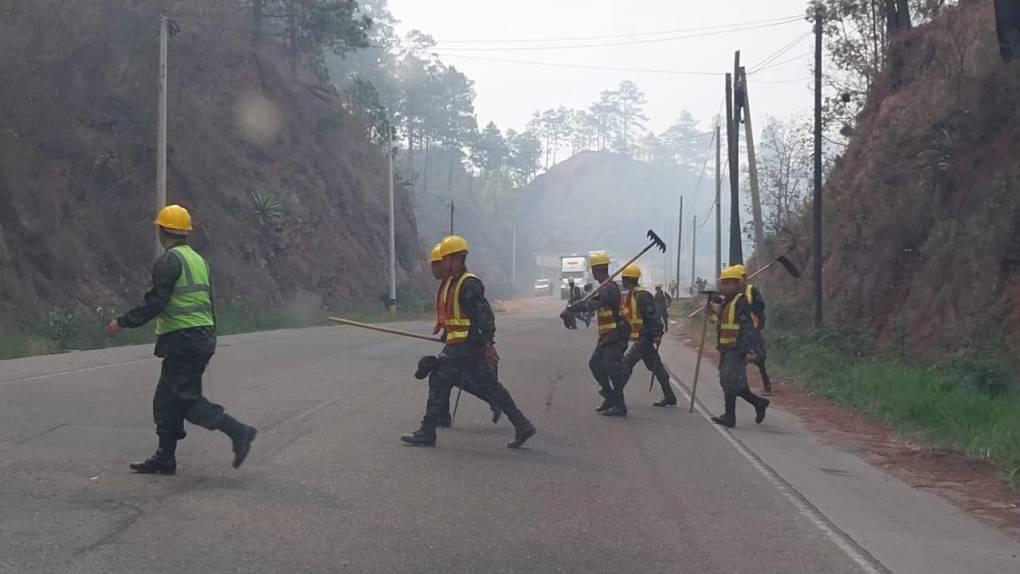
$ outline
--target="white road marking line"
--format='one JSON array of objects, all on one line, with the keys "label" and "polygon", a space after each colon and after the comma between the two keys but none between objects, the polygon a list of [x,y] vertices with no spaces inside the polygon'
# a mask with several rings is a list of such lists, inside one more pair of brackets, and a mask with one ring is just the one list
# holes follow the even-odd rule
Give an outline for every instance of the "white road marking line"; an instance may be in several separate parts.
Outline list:
[{"label": "white road marking line", "polygon": [[154,360],[154,358],[146,358],[133,360],[81,368],[55,372],[4,381],[0,381],[0,386],[6,386],[21,383],[58,377],[72,374],[92,371],[139,363]]},{"label": "white road marking line", "polygon": [[[867,574],[888,574],[889,570],[845,533],[832,523],[798,491],[727,430],[723,427],[711,422],[710,414],[700,401],[695,401],[695,409],[714,429],[787,499],[801,515],[805,517]],[[669,368],[671,384],[686,400],[689,405],[690,397],[687,389]]]}]

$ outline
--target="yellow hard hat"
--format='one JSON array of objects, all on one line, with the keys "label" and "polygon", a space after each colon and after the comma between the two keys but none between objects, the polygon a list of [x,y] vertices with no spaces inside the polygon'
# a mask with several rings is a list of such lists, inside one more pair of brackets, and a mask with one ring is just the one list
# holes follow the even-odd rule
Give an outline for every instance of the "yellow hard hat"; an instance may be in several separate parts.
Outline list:
[{"label": "yellow hard hat", "polygon": [[442,260],[442,243],[437,243],[432,249],[430,255],[430,263],[438,262]]},{"label": "yellow hard hat", "polygon": [[639,266],[635,263],[631,263],[624,268],[621,275],[625,278],[635,279],[639,279],[641,276],[641,270]]},{"label": "yellow hard hat", "polygon": [[185,235],[193,230],[191,217],[188,211],[184,208],[176,204],[164,207],[159,213],[154,222],[155,225],[170,232]]},{"label": "yellow hard hat", "polygon": [[739,268],[743,266],[735,265],[726,267],[721,271],[719,279],[720,281],[731,280],[736,280],[738,281],[742,279],[741,269]]},{"label": "yellow hard hat", "polygon": [[469,251],[469,246],[467,241],[462,236],[452,235],[443,239],[440,244],[440,253],[442,257],[457,253],[465,252],[465,253]]},{"label": "yellow hard hat", "polygon": [[594,251],[589,254],[589,263],[590,267],[593,267],[603,265],[609,265],[610,261],[608,254],[604,251]]},{"label": "yellow hard hat", "polygon": [[737,269],[742,278],[746,278],[747,274],[747,269],[745,265],[741,264],[737,264],[737,265],[732,266]]}]

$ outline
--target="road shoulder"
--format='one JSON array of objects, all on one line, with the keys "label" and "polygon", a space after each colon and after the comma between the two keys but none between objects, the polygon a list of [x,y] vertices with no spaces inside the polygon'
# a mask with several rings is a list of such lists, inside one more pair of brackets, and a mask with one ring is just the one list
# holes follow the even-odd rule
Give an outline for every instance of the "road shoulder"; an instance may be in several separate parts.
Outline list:
[{"label": "road shoulder", "polygon": [[[996,573],[1020,570],[1020,543],[996,529],[977,520],[938,495],[915,488],[878,468],[859,456],[828,444],[812,431],[796,416],[774,401],[767,420],[761,426],[753,423],[753,412],[747,404],[738,404],[738,428],[726,432],[801,496],[836,528],[892,572],[942,572]],[[696,362],[696,352],[676,337],[667,337],[663,343],[663,357],[680,385],[689,392]],[[714,360],[704,359],[697,393],[698,399],[710,413],[721,409],[722,401]]]}]

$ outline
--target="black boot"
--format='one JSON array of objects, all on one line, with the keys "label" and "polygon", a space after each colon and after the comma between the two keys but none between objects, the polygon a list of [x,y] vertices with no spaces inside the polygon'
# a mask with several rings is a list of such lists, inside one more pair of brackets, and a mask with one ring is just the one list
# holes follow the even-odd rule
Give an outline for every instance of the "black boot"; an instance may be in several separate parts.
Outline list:
[{"label": "black boot", "polygon": [[755,407],[756,412],[755,421],[756,424],[760,424],[765,418],[766,414],[766,410],[770,404],[770,400],[762,397],[757,397],[758,401]]},{"label": "black boot", "polygon": [[175,475],[176,471],[176,461],[174,452],[168,452],[162,449],[158,449],[150,458],[142,462],[131,463],[130,468],[133,472],[141,474]]},{"label": "black boot", "polygon": [[517,449],[521,448],[527,440],[536,434],[537,429],[529,420],[525,419],[515,424],[515,439],[511,442],[507,444],[508,448]]},{"label": "black boot", "polygon": [[436,419],[427,415],[422,420],[420,428],[412,434],[403,435],[400,440],[408,445],[417,446],[427,446],[431,447],[436,445]]},{"label": "black boot", "polygon": [[437,418],[436,426],[439,428],[448,428],[452,427],[452,418],[451,413],[447,412],[440,415]]},{"label": "black boot", "polygon": [[596,408],[596,412],[602,413],[608,409],[613,406],[613,399],[612,395],[608,392],[604,390],[600,390],[599,393],[603,398],[603,402],[600,406]]},{"label": "black boot", "polygon": [[710,417],[712,422],[728,428],[734,428],[736,424],[735,411],[735,407],[737,395],[729,393],[724,393],[724,414],[721,416]]},{"label": "black boot", "polygon": [[602,415],[608,417],[627,417],[627,406],[618,404],[613,404],[610,408],[602,412]]},{"label": "black boot", "polygon": [[257,435],[257,429],[251,426],[241,424],[239,429],[235,430],[229,435],[232,441],[232,446],[234,457],[232,464],[233,468],[237,469],[242,465],[250,452],[251,446]]},{"label": "black boot", "polygon": [[677,399],[675,395],[671,394],[666,396],[661,400],[652,404],[657,407],[673,407],[677,405]]}]

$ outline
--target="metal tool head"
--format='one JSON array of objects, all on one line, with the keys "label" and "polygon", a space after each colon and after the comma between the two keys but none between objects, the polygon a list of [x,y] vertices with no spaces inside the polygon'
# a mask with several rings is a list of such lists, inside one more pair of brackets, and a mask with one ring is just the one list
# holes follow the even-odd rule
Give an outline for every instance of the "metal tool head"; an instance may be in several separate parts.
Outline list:
[{"label": "metal tool head", "polygon": [[647,233],[648,239],[654,243],[654,244],[661,252],[666,253],[666,244],[654,231],[650,229]]},{"label": "metal tool head", "polygon": [[779,256],[777,260],[790,274],[793,278],[798,279],[800,278],[801,274],[797,267],[793,263],[790,259],[785,256]]}]

